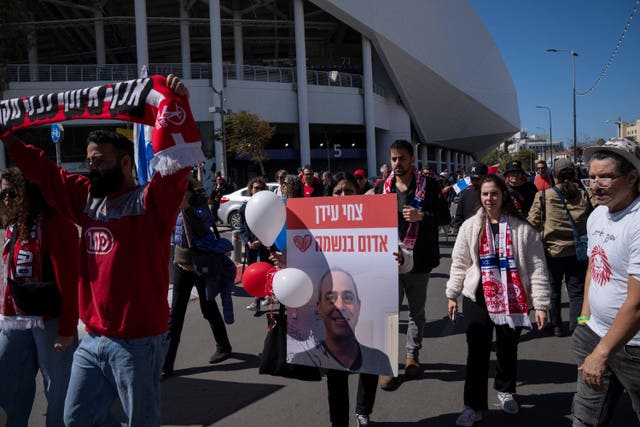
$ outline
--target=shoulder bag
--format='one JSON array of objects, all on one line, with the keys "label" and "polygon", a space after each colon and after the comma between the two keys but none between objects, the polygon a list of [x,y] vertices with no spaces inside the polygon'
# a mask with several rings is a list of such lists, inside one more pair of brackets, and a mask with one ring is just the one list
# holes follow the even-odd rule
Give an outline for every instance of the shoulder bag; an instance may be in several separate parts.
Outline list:
[{"label": "shoulder bag", "polygon": [[552,187],[562,202],[571,224],[574,238],[574,242],[576,251],[576,257],[578,261],[584,261],[588,260],[588,235],[586,234],[579,235],[575,222],[570,213],[567,206],[564,198],[562,194],[559,189],[555,186]]},{"label": "shoulder bag", "polygon": [[321,381],[321,375],[318,367],[290,364],[286,362],[287,354],[287,318],[284,305],[280,304],[278,312],[272,311],[267,315],[268,331],[264,341],[264,345],[260,360],[259,373],[307,381]]}]

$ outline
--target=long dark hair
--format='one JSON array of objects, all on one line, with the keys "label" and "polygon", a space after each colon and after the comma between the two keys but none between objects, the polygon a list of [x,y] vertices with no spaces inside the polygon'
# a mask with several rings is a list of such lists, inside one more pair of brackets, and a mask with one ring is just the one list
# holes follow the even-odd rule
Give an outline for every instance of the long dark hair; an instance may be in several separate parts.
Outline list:
[{"label": "long dark hair", "polygon": [[0,203],[0,218],[4,227],[8,226],[13,222],[17,222],[21,225],[18,231],[20,237],[24,239],[28,238],[30,230],[35,224],[39,215],[47,213],[50,209],[49,205],[46,203],[38,186],[26,180],[20,170],[14,166],[3,170],[0,174],[0,179],[7,181],[11,186],[16,195],[11,209],[7,208],[4,203]]},{"label": "long dark hair", "polygon": [[[502,193],[503,199],[501,209],[501,213],[526,221],[526,219],[520,211],[515,206],[509,194],[505,181],[497,175],[489,174],[480,178],[478,186],[478,194],[479,202],[481,199],[481,189],[483,184],[488,183],[494,183]],[[483,206],[482,208],[484,213],[483,215],[486,217],[486,213]]]}]

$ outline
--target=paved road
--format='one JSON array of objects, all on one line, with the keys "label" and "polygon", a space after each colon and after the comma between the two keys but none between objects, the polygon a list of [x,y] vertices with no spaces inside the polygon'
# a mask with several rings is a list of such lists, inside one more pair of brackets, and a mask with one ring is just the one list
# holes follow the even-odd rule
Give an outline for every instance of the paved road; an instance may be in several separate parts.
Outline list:
[{"label": "paved road", "polygon": [[[235,300],[236,323],[228,328],[234,352],[231,358],[219,365],[211,365],[206,362],[215,349],[208,325],[199,312],[197,303],[192,302],[189,307],[176,364],[175,376],[164,380],[162,387],[163,420],[169,426],[320,426],[325,427],[329,425],[325,382],[311,383],[259,375],[257,368],[266,328],[265,316],[256,317],[244,308],[252,300],[237,286]],[[463,321],[453,326],[446,317],[446,301],[444,289],[450,263],[451,242],[442,240],[443,259],[440,267],[433,272],[429,285],[426,328],[421,359],[424,375],[419,379],[405,382],[394,392],[379,391],[372,418],[378,426],[399,427],[418,425],[437,427],[454,425],[462,404],[466,348]],[[490,392],[490,408],[480,426],[568,426],[572,395],[575,390],[576,369],[570,347],[570,339],[542,335],[536,331],[524,334],[519,349],[518,399],[522,407],[519,416],[506,416],[498,409],[495,394]],[[614,426],[638,425],[626,394],[619,404]],[[30,426],[44,426],[44,395],[39,388],[30,421]],[[404,346],[407,323],[407,305],[401,307],[401,346]],[[350,380],[353,413],[358,376],[352,375]],[[565,302],[565,319],[568,314]]]}]

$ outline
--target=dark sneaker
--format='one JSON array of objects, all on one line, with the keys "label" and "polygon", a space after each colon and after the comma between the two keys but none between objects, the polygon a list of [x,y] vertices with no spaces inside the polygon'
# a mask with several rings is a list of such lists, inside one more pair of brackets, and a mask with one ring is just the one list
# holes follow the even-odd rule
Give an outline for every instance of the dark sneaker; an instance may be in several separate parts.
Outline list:
[{"label": "dark sneaker", "polygon": [[231,351],[225,352],[227,351],[216,351],[216,353],[212,355],[209,361],[210,364],[214,364],[219,363],[229,358],[231,353]]},{"label": "dark sneaker", "polygon": [[388,391],[392,391],[396,390],[399,386],[399,381],[398,377],[386,376],[380,376],[379,380],[380,388],[383,390]]}]

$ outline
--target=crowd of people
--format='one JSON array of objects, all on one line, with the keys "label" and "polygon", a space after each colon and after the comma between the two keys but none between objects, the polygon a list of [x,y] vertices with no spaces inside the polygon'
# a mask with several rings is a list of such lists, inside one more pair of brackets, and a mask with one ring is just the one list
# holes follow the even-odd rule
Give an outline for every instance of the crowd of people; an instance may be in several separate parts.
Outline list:
[{"label": "crowd of people", "polygon": [[[574,426],[608,425],[616,399],[625,389],[640,415],[640,220],[640,147],[633,142],[620,138],[584,150],[589,176],[578,182],[575,164],[568,159],[556,159],[550,176],[546,162],[537,163],[538,177],[530,183],[519,161],[508,164],[502,177],[489,173],[486,165],[476,162],[465,171],[438,174],[428,166],[418,171],[412,142],[397,139],[389,148],[389,163],[380,167],[381,178],[371,183],[362,168],[350,173],[316,173],[311,165],[304,165],[296,175],[280,169],[275,175],[281,199],[301,197],[396,194],[399,248],[394,254],[398,263],[399,303],[407,299],[409,320],[406,333],[404,377],[410,379],[421,376],[420,353],[424,336],[427,289],[431,271],[440,264],[439,227],[453,224],[457,231],[446,289],[448,315],[454,320],[460,307],[464,313],[467,353],[462,411],[455,424],[469,427],[480,421],[488,405],[489,362],[495,330],[497,363],[494,385],[502,410],[509,415],[519,413],[516,395],[518,342],[523,329],[550,329],[555,336],[572,335],[572,348],[578,359],[577,386],[572,409]],[[119,425],[110,408],[118,398],[129,426],[161,425],[160,377],[172,374],[190,292],[195,285],[203,315],[209,322],[217,348],[208,362],[219,363],[231,356],[232,347],[224,324],[234,322],[228,290],[210,282],[199,270],[194,260],[203,253],[220,251],[216,207],[228,187],[220,174],[210,196],[188,166],[167,175],[156,174],[148,185],[138,187],[133,176],[133,144],[123,136],[109,131],[93,131],[87,138],[88,177],[69,173],[44,157],[44,152],[11,136],[2,140],[16,167],[1,171],[0,217],[6,230],[3,258],[5,267],[0,288],[0,404],[10,426],[28,425],[38,370],[44,375],[48,426]],[[340,330],[327,328],[327,337],[315,350],[336,365],[327,371],[328,409],[331,426],[349,426],[348,374],[373,355],[382,367],[378,375],[360,373],[356,410],[357,425],[369,426],[377,388],[393,392],[400,382],[377,352],[356,342],[354,333],[359,301],[356,284],[347,271],[334,270],[318,283],[318,311],[329,326],[331,314],[351,309],[350,322],[341,323]],[[246,222],[243,205],[241,234],[248,264],[259,260],[283,265],[286,261],[260,242]],[[26,292],[53,292],[53,305],[32,308],[19,294]],[[174,243],[174,281],[171,308],[167,303],[170,240]],[[569,328],[564,330],[560,308],[563,281],[569,294]],[[188,90],[178,78],[169,75],[166,85],[179,96],[188,98]],[[267,189],[265,178],[255,177],[247,185],[250,196]],[[79,343],[76,329],[79,316],[88,332]],[[222,295],[223,315],[214,297]],[[258,298],[249,308],[259,310],[262,303]],[[335,347],[339,342],[349,342],[347,350]],[[470,177],[463,191],[457,183]],[[455,193],[455,215],[450,213]]]}]

